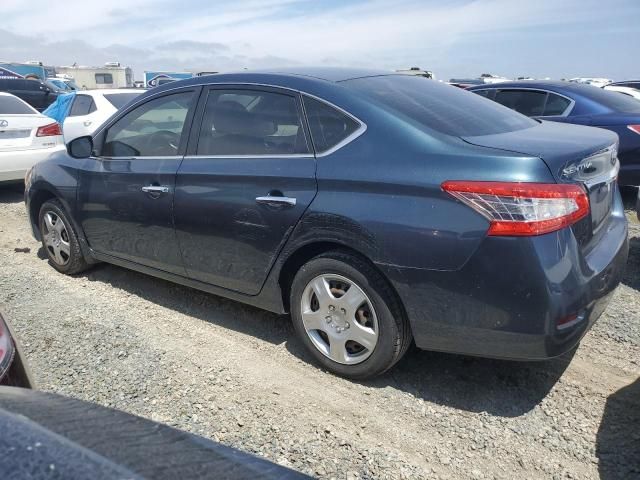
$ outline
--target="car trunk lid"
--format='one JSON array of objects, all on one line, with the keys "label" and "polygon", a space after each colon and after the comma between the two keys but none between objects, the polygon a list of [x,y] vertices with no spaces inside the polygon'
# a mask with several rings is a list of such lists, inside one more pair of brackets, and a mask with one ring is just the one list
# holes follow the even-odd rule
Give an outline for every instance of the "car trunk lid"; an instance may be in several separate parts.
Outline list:
[{"label": "car trunk lid", "polygon": [[40,114],[25,114],[23,115],[0,115],[0,151],[24,150],[46,148],[56,145],[58,140],[53,137],[36,137],[38,127],[54,123],[54,120]]}]

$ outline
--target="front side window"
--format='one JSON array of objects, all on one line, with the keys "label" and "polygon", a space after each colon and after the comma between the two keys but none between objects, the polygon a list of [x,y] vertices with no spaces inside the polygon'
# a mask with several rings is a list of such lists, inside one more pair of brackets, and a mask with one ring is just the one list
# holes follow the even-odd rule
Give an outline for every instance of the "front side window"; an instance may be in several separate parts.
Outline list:
[{"label": "front side window", "polygon": [[531,117],[544,115],[544,109],[547,96],[547,92],[532,90],[522,90],[511,89],[507,90],[497,90],[494,100],[503,105],[524,115]]},{"label": "front side window", "polygon": [[318,100],[305,96],[304,103],[310,129],[312,140],[317,153],[323,153],[334,147],[358,130],[360,124],[352,118],[336,109]]},{"label": "front side window", "polygon": [[95,76],[95,80],[97,85],[104,84],[112,84],[113,82],[113,77],[111,73],[96,73]]},{"label": "front side window", "polygon": [[193,92],[182,92],[160,97],[142,104],[129,112],[114,123],[107,131],[103,148],[102,155],[110,157],[122,157],[170,156],[177,155],[179,146],[184,137],[184,131],[185,121],[193,99]]},{"label": "front side window", "polygon": [[72,105],[69,115],[70,117],[77,116],[82,116],[87,115],[92,112],[96,110],[95,104],[93,98],[88,95],[77,94],[75,98]]},{"label": "front side window", "polygon": [[230,155],[266,155],[303,154],[309,152],[304,132],[294,96],[270,92],[243,90],[211,90],[208,95],[200,131],[197,149],[197,155],[213,156]]}]

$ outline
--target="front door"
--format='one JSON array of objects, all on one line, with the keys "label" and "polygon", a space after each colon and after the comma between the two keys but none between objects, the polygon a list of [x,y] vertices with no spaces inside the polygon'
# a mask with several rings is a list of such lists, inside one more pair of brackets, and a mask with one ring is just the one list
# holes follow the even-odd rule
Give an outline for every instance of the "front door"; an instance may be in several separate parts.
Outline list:
[{"label": "front door", "polygon": [[177,274],[185,274],[174,230],[172,211],[176,173],[182,160],[190,122],[196,102],[197,91],[192,88],[151,99],[135,107],[120,117],[94,140],[100,145],[98,156],[87,159],[80,170],[78,204],[81,224],[91,248],[97,252]]},{"label": "front door", "polygon": [[176,230],[188,275],[200,281],[248,294],[258,294],[281,248],[316,193],[315,162],[303,124],[300,101],[297,94],[282,90],[253,87],[217,87],[207,90],[197,114],[198,122],[191,135],[189,151],[178,171],[175,200],[175,218]]}]

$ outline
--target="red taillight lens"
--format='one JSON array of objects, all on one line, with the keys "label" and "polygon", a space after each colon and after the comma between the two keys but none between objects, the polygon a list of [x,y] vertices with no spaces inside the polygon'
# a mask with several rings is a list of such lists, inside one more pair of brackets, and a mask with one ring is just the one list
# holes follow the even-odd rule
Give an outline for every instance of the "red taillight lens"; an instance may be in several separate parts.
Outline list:
[{"label": "red taillight lens", "polygon": [[635,133],[640,134],[640,125],[629,125],[626,127]]},{"label": "red taillight lens", "polygon": [[2,380],[12,363],[15,351],[13,341],[9,333],[8,328],[0,315],[0,380]]},{"label": "red taillight lens", "polygon": [[62,131],[60,125],[57,123],[52,123],[38,128],[36,133],[36,137],[55,136],[62,135]]},{"label": "red taillight lens", "polygon": [[575,184],[554,184],[459,181],[447,181],[442,184],[443,189],[487,218],[490,222],[488,235],[499,236],[533,236],[552,232],[573,224],[590,213],[589,201],[584,188]]}]

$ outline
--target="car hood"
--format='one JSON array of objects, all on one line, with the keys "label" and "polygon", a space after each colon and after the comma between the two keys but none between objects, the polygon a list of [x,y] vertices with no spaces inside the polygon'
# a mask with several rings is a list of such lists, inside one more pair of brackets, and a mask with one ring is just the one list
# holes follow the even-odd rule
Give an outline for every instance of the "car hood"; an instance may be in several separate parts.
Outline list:
[{"label": "car hood", "polygon": [[557,181],[566,181],[566,177],[563,177],[562,172],[572,165],[576,165],[583,159],[614,144],[618,138],[616,134],[608,130],[562,123],[541,121],[538,125],[526,129],[498,134],[467,137],[461,137],[465,141],[474,145],[502,150],[539,157],[546,163]]}]

